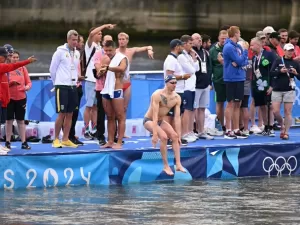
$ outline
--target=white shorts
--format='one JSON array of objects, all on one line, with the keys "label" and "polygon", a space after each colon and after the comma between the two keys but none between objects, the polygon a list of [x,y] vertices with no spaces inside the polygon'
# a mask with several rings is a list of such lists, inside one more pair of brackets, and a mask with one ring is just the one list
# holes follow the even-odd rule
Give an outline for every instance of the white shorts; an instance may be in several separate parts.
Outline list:
[{"label": "white shorts", "polygon": [[295,101],[296,95],[295,91],[288,91],[284,92],[274,91],[272,93],[272,102],[289,103],[294,103]]},{"label": "white shorts", "polygon": [[195,109],[200,108],[209,108],[210,100],[210,87],[208,86],[207,88],[203,89],[197,89],[196,88],[195,93],[194,107]]}]

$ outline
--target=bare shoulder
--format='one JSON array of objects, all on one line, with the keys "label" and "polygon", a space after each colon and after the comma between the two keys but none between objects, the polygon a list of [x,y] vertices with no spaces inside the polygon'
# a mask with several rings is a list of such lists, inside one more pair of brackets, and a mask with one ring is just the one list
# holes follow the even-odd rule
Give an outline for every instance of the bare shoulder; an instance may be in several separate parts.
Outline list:
[{"label": "bare shoulder", "polygon": [[177,104],[181,104],[181,97],[179,96],[180,95],[174,92],[174,98],[176,99],[177,103]]},{"label": "bare shoulder", "polygon": [[162,89],[160,89],[156,90],[154,93],[153,91],[152,98],[153,100],[160,101],[162,93]]}]

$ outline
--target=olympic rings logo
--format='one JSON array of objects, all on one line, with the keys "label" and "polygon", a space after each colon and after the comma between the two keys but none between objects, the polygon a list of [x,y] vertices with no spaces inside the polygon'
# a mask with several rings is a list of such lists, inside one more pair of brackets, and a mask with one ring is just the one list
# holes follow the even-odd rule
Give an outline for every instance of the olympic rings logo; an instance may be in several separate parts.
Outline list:
[{"label": "olympic rings logo", "polygon": [[[297,160],[295,156],[291,156],[286,160],[283,156],[280,156],[274,161],[271,157],[267,157],[263,160],[262,164],[264,171],[268,173],[269,177],[271,175],[269,174],[273,171],[274,167],[277,172],[277,176],[281,176],[283,171],[286,169],[290,172],[289,173],[288,175],[291,175],[292,172],[296,170],[297,166]],[[267,160],[271,162],[271,163],[267,169],[265,165],[265,164]],[[290,164],[292,161],[292,159],[295,163],[295,165],[293,169],[291,164]]]}]

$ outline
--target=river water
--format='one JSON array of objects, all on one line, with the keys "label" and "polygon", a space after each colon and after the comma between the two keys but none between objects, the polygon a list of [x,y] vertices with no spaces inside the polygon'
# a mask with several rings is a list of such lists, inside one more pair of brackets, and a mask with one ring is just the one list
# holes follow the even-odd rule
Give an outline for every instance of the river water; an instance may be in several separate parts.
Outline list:
[{"label": "river water", "polygon": [[[57,41],[55,42],[32,41],[28,41],[4,40],[0,40],[0,46],[3,46],[5,44],[10,44],[17,50],[21,53],[21,59],[26,59],[33,54],[39,61],[35,63],[28,66],[27,67],[30,73],[45,73],[49,72],[49,68],[51,61],[52,56],[58,46],[64,44],[63,39],[62,42]],[[169,41],[163,41],[158,43],[156,42],[149,43],[143,42],[136,42],[130,43],[130,47],[140,47],[145,46],[152,45],[154,50],[154,60],[149,59],[146,52],[136,54],[131,65],[130,71],[140,71],[159,70],[163,70],[163,62],[169,52]]]},{"label": "river water", "polygon": [[54,224],[58,225],[65,224],[79,225],[96,224],[153,224],[158,225],[163,224],[167,225],[180,224],[300,224],[300,200],[299,196],[300,182],[300,177],[271,178],[224,180],[204,180],[179,183],[169,182],[120,186],[77,187],[6,191],[0,191],[1,204],[0,217],[1,224]]}]

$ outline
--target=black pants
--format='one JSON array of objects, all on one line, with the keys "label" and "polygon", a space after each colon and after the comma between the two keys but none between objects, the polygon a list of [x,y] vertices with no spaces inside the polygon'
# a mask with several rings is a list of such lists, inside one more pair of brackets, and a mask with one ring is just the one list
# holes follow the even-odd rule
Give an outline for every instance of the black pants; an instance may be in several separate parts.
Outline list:
[{"label": "black pants", "polygon": [[102,98],[102,93],[101,95],[100,91],[96,91],[97,105],[97,138],[99,139],[104,137],[105,129],[105,112],[103,107]]},{"label": "black pants", "polygon": [[75,131],[76,123],[78,119],[79,112],[81,99],[83,95],[82,86],[80,86],[77,88],[78,100],[78,104],[76,108],[73,113],[72,119],[72,123],[69,135],[69,139],[75,138]]}]

